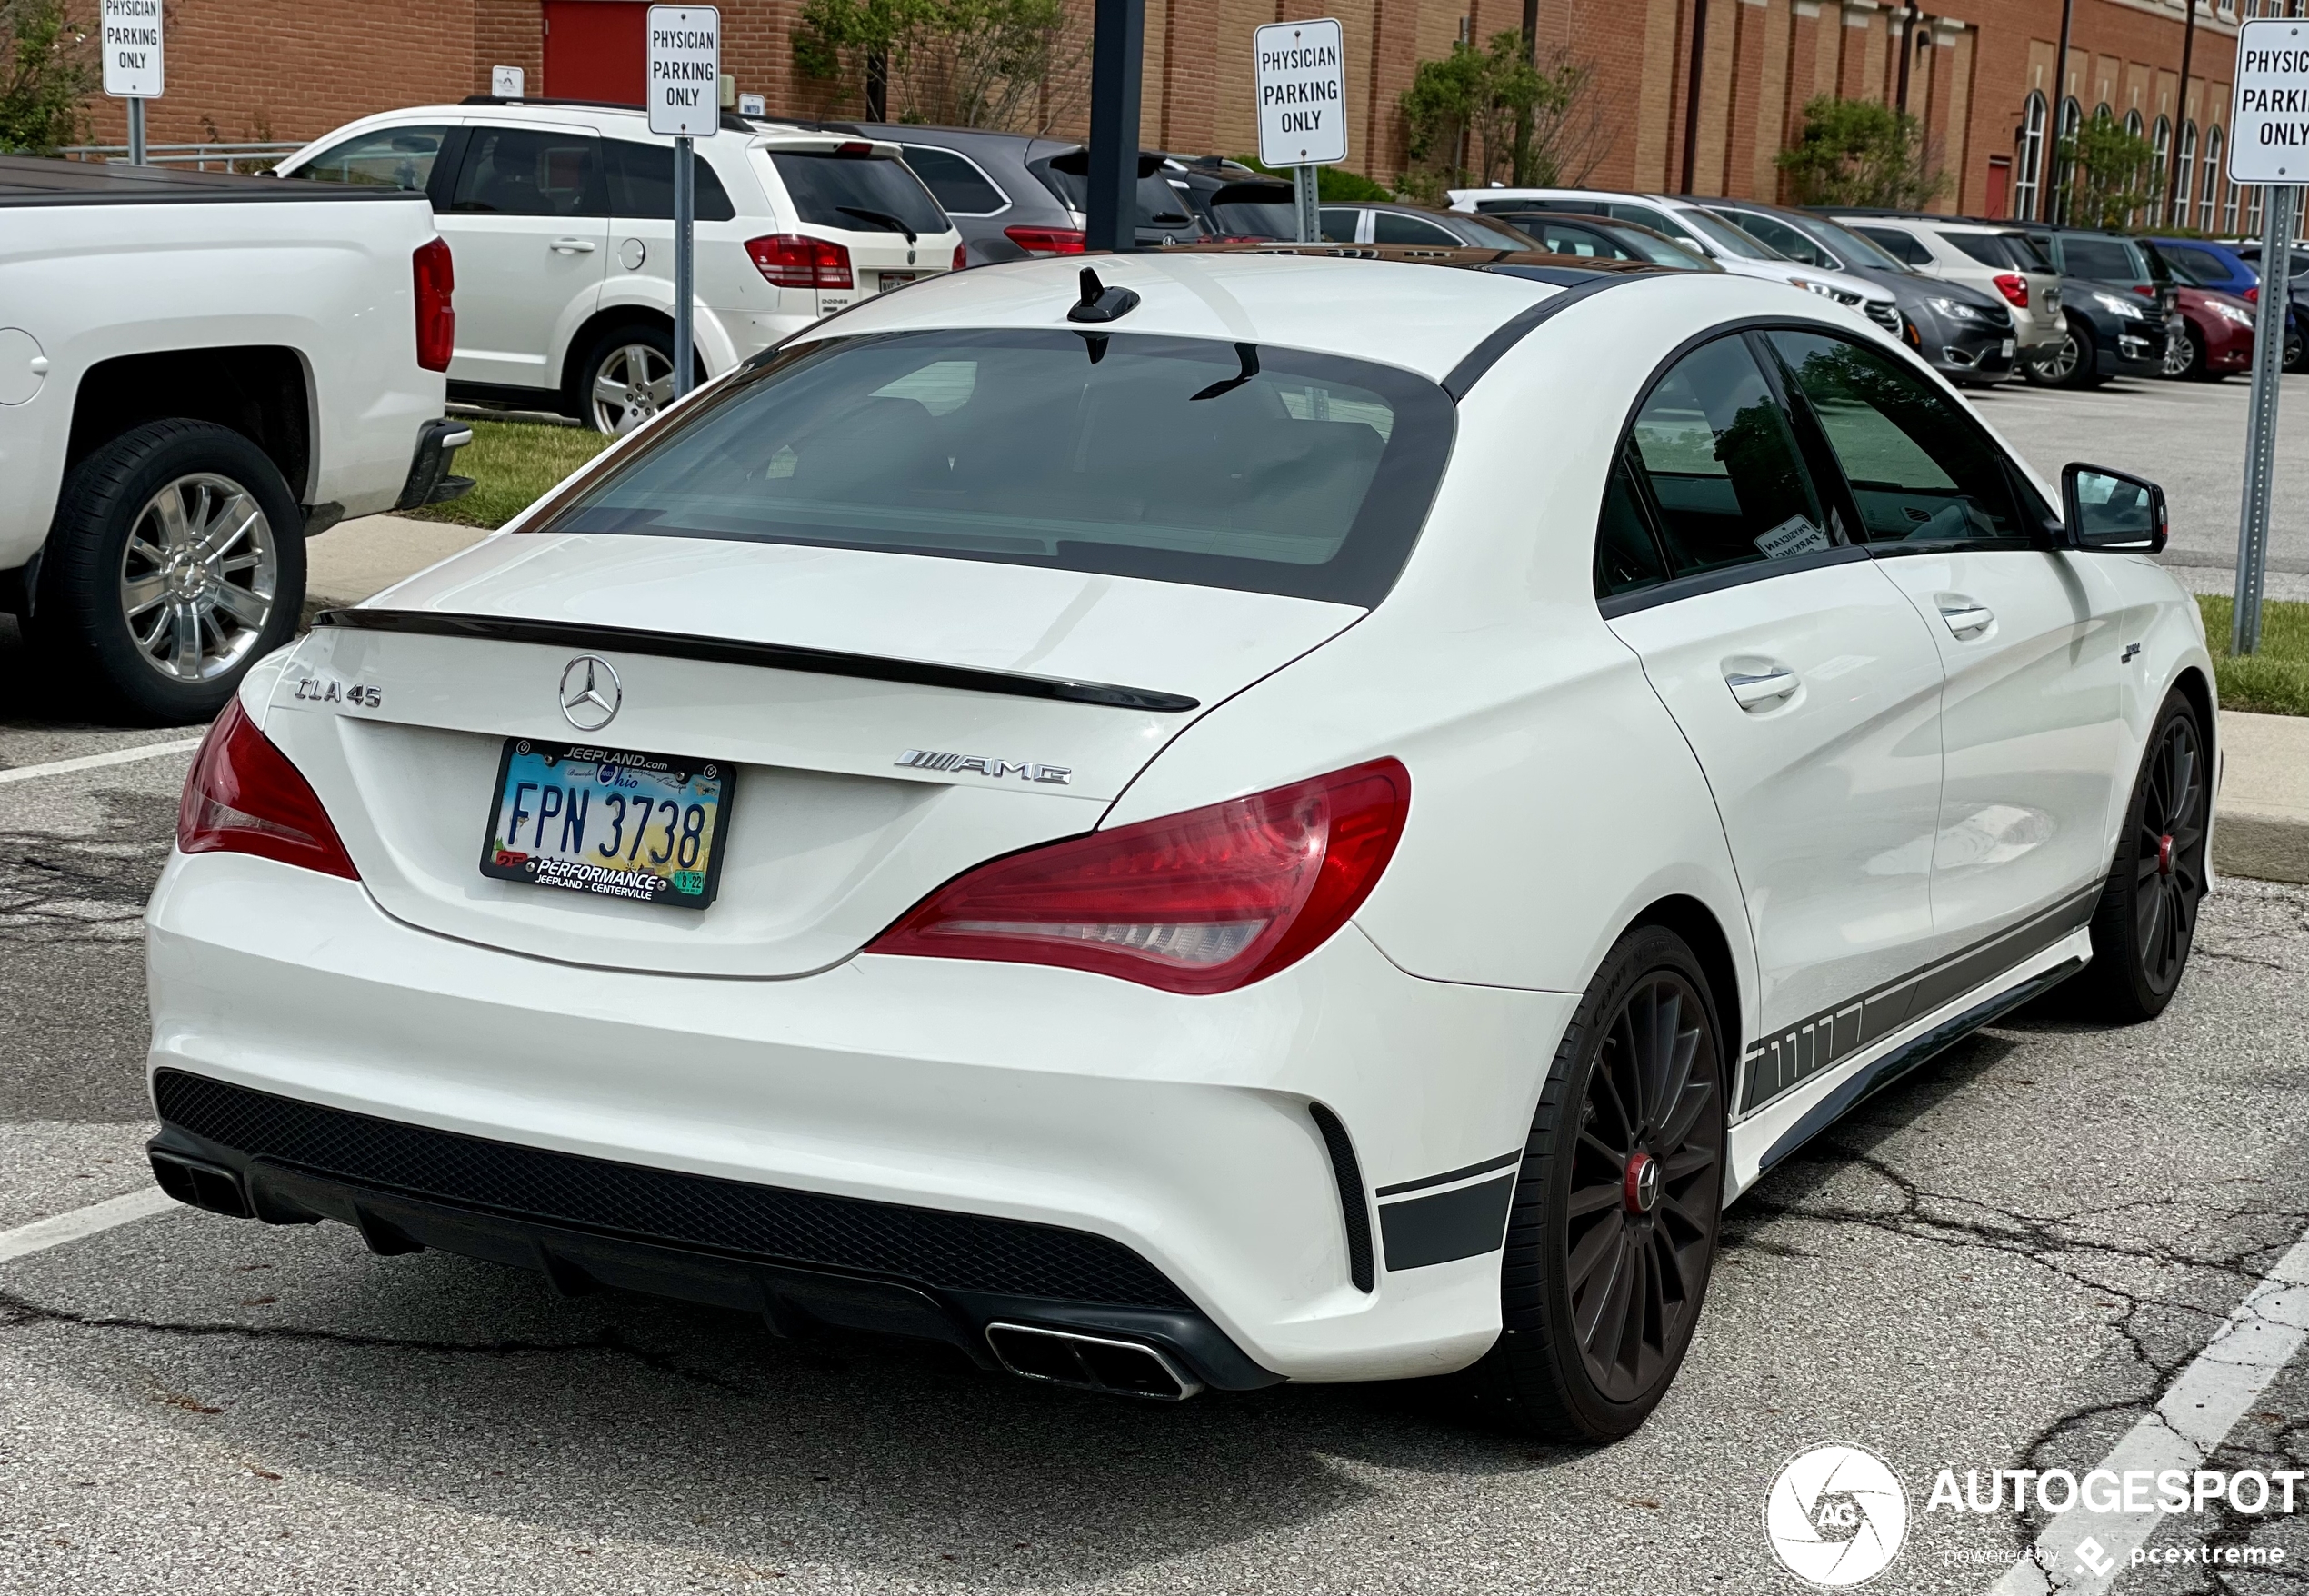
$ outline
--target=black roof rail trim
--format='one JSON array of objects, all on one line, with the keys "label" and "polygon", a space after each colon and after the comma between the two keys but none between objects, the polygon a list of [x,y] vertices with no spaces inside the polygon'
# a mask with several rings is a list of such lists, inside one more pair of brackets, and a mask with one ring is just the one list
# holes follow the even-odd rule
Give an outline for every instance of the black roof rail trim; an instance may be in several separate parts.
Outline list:
[{"label": "black roof rail trim", "polygon": [[1648,278],[1652,274],[1631,273],[1604,275],[1563,291],[1525,310],[1494,330],[1452,369],[1441,384],[1455,402],[1461,401],[1481,377],[1526,334],[1564,309],[1620,284]]},{"label": "black roof rail trim", "polygon": [[1201,708],[1199,700],[1184,695],[1117,685],[796,646],[577,623],[410,610],[353,608],[324,611],[315,618],[314,625],[618,652],[1151,712],[1174,714]]},{"label": "black roof rail trim", "polygon": [[[507,96],[477,94],[465,96],[456,103],[466,106],[487,105],[558,107],[625,111],[642,115],[647,109],[640,102],[622,102],[560,96]],[[753,132],[755,124],[727,110],[720,112],[719,125],[725,131]]]}]

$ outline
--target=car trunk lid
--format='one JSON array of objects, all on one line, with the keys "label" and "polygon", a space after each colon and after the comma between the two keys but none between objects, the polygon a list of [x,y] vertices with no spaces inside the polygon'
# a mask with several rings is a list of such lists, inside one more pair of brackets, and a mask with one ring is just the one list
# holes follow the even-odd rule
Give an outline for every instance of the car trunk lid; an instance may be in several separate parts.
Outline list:
[{"label": "car trunk lid", "polygon": [[[934,887],[984,859],[1088,830],[1139,770],[1202,711],[1335,635],[1364,612],[1351,605],[1122,577],[854,550],[645,535],[518,534],[494,538],[358,609],[329,615],[290,657],[262,723],[313,783],[378,904],[407,923],[478,943],[581,964],[724,976],[793,976],[838,963]],[[715,902],[700,913],[487,878],[479,868],[506,743],[524,740],[713,762],[736,772]],[[605,726],[582,731],[562,713],[564,673],[588,655],[615,673],[617,711]]]}]

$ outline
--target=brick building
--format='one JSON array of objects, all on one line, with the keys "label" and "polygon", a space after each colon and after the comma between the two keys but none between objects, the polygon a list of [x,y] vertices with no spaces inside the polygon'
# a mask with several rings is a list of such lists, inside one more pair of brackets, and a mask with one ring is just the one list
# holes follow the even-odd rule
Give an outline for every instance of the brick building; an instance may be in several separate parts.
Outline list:
[{"label": "brick building", "polygon": [[[2034,202],[2034,143],[2068,117],[2108,114],[2188,155],[2192,221],[2224,233],[2252,224],[2253,205],[2233,206],[2219,159],[2237,19],[2258,5],[2272,12],[2302,0],[2201,0],[2185,105],[2179,91],[2185,0],[2075,0],[2067,70],[2055,74],[2062,0],[1934,0],[1933,6],[1874,0],[1539,0],[1539,45],[1592,63],[1605,135],[1593,184],[1769,198],[1781,191],[1774,158],[1800,122],[1803,104],[1823,92],[1901,104],[1922,119],[1952,183],[1942,208],[1992,214],[2026,214]],[[365,112],[486,91],[493,65],[522,65],[532,93],[639,100],[643,4],[627,0],[167,0],[168,96],[150,108],[153,142],[308,137]],[[1522,0],[1147,0],[1143,135],[1147,145],[1184,152],[1239,153],[1254,147],[1250,37],[1256,25],[1310,14],[1337,15],[1347,38],[1353,165],[1384,181],[1401,172],[1404,138],[1397,102],[1419,61],[1522,24]],[[725,69],[778,114],[859,115],[862,86],[813,81],[795,71],[791,35],[802,0],[724,0]],[[1087,111],[1078,92],[1058,96],[1052,131],[1079,136]],[[125,138],[120,105],[101,100],[94,109],[100,140]]]}]

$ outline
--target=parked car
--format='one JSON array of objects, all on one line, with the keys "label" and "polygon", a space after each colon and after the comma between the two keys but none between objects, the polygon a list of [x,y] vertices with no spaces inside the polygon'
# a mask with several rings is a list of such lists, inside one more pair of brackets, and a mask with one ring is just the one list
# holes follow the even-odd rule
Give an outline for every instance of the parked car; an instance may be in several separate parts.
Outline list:
[{"label": "parked car", "polygon": [[1604,215],[1533,211],[1487,212],[1486,219],[1514,227],[1544,249],[1557,254],[1606,261],[1638,262],[1672,270],[1722,272],[1722,268],[1707,256],[1681,247],[1665,235],[1634,223],[1621,221]]},{"label": "parked car", "polygon": [[1892,294],[1902,314],[1904,340],[1945,377],[1961,386],[1994,386],[2010,375],[2018,345],[2013,317],[2002,298],[1924,276],[1870,241],[1819,214],[1744,200],[1708,200],[1700,202],[1791,259],[1872,281]]},{"label": "parked car", "polygon": [[[1505,1424],[1591,1442],[1632,1431],[1669,1388],[1703,1308],[1724,1204],[1878,1088],[2060,983],[2102,1022],[2159,1013],[2182,981],[2208,874],[2214,674],[2195,603],[2154,561],[2165,518],[2152,484],[2081,465],[2044,483],[1907,347],[1851,311],[1769,281],[1590,262],[1578,287],[1322,254],[1414,245],[1200,247],[1008,265],[859,304],[593,463],[499,535],[316,627],[253,674],[202,747],[148,916],[155,1179],[188,1202],[269,1223],[347,1222],[381,1254],[426,1248],[760,1314],[780,1333],[876,1329],[943,1342],[990,1370],[1140,1397],[1452,1373]],[[1802,1345],[1804,1303],[1765,1338]]]},{"label": "parked car", "polygon": [[2064,277],[2063,306],[2069,335],[2062,346],[2023,372],[2024,378],[2045,385],[2093,388],[2115,376],[2161,376],[2176,313],[2171,275],[2153,249],[2135,238],[2113,233],[2024,224],[2028,238]]},{"label": "parked car", "polygon": [[1728,273],[1768,279],[1807,289],[1859,311],[1879,325],[1897,334],[1902,324],[1894,297],[1874,284],[1844,274],[1799,264],[1698,204],[1687,199],[1590,190],[1494,187],[1448,191],[1454,210],[1480,214],[1536,209],[1571,214],[1602,214],[1658,231],[1683,247],[1708,256]]},{"label": "parked car", "polygon": [[2171,328],[2162,372],[2165,376],[2217,381],[2235,373],[2250,370],[2254,356],[2256,318],[2254,305],[2239,297],[2184,284],[2176,287],[2177,323]]},{"label": "parked car", "polygon": [[[2309,249],[2296,244],[2291,252],[2289,262],[2288,294],[2295,324],[2309,334]],[[2258,273],[2262,252],[2258,242],[2247,242],[2231,246],[2239,256]],[[2288,362],[2286,369],[2294,371],[2309,370],[2309,348]]]},{"label": "parked car", "polygon": [[1534,239],[1510,226],[1472,215],[1401,203],[1360,201],[1350,204],[1324,204],[1319,210],[1321,231],[1326,242],[1369,243],[1441,248],[1470,247],[1530,250],[1541,247]]},{"label": "parked car", "polygon": [[1174,169],[1164,173],[1166,180],[1174,178],[1208,237],[1240,241],[1292,240],[1296,235],[1295,199],[1292,185],[1239,163],[1217,157],[1173,156]]},{"label": "parked car", "polygon": [[345,518],[451,499],[473,485],[447,469],[471,428],[443,416],[454,321],[452,262],[419,198],[390,186],[331,188],[176,169],[0,157],[0,598],[65,701],[155,723],[203,723],[225,705],[252,666],[295,633],[305,601],[305,539]]},{"label": "parked car", "polygon": [[[1171,247],[1208,236],[1184,191],[1188,185],[1177,161],[1159,151],[1142,151],[1139,155],[1134,239],[1138,249]],[[1055,155],[1035,158],[1029,167],[1059,195],[1076,215],[1086,217],[1088,199],[1088,151],[1078,145]]]},{"label": "parked car", "polygon": [[[448,373],[453,394],[465,399],[562,411],[611,434],[633,430],[671,401],[673,387],[673,140],[650,135],[643,110],[585,103],[475,97],[455,105],[416,106],[364,118],[312,142],[276,169],[283,179],[415,189],[427,195],[458,265],[458,345]],[[715,375],[855,299],[955,268],[964,255],[959,233],[890,143],[818,127],[726,118],[719,133],[695,140],[695,286],[693,363],[699,378]]]},{"label": "parked car", "polygon": [[[2257,307],[2260,300],[2259,244],[2227,244],[2210,240],[2155,238],[2152,241],[2174,274],[2184,284],[2233,295]],[[2296,276],[2290,281],[2286,321],[2287,327],[2284,365],[2288,372],[2309,369],[2304,358],[2304,343],[2309,341],[2309,283]],[[2309,266],[2309,250],[2294,254],[2293,270]]]},{"label": "parked car", "polygon": [[2026,235],[2009,225],[1877,212],[1834,212],[1832,218],[1920,274],[1998,296],[2014,317],[2015,343],[2014,364],[2025,378],[2045,356],[2057,354],[2068,339],[2059,274]]}]

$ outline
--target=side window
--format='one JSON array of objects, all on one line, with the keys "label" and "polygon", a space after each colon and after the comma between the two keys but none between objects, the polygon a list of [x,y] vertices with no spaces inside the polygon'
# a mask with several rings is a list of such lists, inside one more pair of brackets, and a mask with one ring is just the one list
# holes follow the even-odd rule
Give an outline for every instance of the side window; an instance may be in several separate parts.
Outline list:
[{"label": "side window", "polygon": [[600,140],[593,135],[543,129],[475,127],[449,206],[455,213],[564,217],[608,214]]},{"label": "side window", "polygon": [[1910,265],[1923,265],[1931,264],[1933,257],[1928,248],[1919,240],[1904,229],[1864,226],[1854,229],[1861,234],[1884,248],[1897,259]]},{"label": "side window", "polygon": [[1319,211],[1319,227],[1323,242],[1345,244],[1357,242],[1357,231],[1362,214],[1359,209],[1341,207],[1322,207]]},{"label": "side window", "polygon": [[2134,250],[2123,240],[2072,235],[2061,239],[2064,271],[2068,274],[2098,281],[2123,284],[2147,280],[2147,273]]},{"label": "side window", "polygon": [[1462,240],[1444,227],[1423,218],[1390,211],[1376,211],[1373,214],[1374,243],[1445,247],[1461,247]]},{"label": "side window", "polygon": [[[622,218],[670,220],[674,218],[674,150],[668,146],[613,138],[604,144],[611,214]],[[693,156],[695,219],[701,222],[722,222],[735,219],[735,209],[710,163],[701,156]]]},{"label": "side window", "polygon": [[1697,241],[1694,239],[1691,229],[1671,216],[1653,207],[1620,202],[1611,202],[1604,207],[1604,214],[1620,220],[1629,221],[1652,229],[1681,243],[1688,242],[1696,248]]},{"label": "side window", "polygon": [[375,130],[349,139],[324,151],[289,175],[290,178],[413,190],[425,189],[449,129],[442,125]]},{"label": "side window", "polygon": [[1679,576],[1828,549],[1834,542],[1811,481],[1804,469],[1787,414],[1743,338],[1734,334],[1704,345],[1674,366],[1644,400],[1633,425],[1634,448],[1654,504],[1673,574]]},{"label": "side window", "polygon": [[1800,263],[1827,269],[1836,269],[1841,265],[1807,235],[1775,217],[1745,211],[1734,211],[1728,217],[1734,224],[1791,259]]},{"label": "side window", "polygon": [[931,146],[910,145],[902,146],[905,162],[950,215],[986,215],[1000,212],[1009,204],[1005,195],[976,165],[955,151]]},{"label": "side window", "polygon": [[1634,485],[1628,451],[1624,449],[1616,455],[1607,482],[1598,529],[1594,564],[1594,589],[1599,600],[1648,586],[1665,580],[1668,574]]},{"label": "side window", "polygon": [[2026,540],[2028,534],[2005,463],[1983,431],[1922,381],[1874,352],[1829,334],[1783,331],[1768,334],[1824,431],[1849,484],[1868,541],[1882,543],[1993,539]]}]

